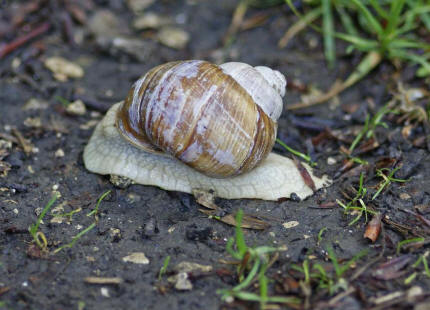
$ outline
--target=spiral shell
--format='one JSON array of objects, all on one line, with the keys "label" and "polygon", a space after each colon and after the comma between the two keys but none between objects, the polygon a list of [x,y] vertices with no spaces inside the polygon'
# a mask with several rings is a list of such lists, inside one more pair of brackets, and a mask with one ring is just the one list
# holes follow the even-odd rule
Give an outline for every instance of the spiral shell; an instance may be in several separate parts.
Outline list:
[{"label": "spiral shell", "polygon": [[285,78],[278,72],[265,67],[253,67],[240,63],[228,63],[218,66],[204,61],[192,60],[167,63],[153,68],[135,83],[117,114],[117,126],[121,135],[136,146],[150,152],[169,154],[208,176],[219,177],[227,177],[240,174],[253,168],[270,153],[275,140],[277,128],[277,120],[282,110],[282,96],[285,90]]}]

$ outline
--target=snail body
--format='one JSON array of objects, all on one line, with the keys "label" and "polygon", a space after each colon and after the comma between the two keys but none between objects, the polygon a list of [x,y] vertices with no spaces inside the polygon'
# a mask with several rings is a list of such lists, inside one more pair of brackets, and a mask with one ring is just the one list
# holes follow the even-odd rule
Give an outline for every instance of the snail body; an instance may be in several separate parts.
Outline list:
[{"label": "snail body", "polygon": [[[288,196],[293,192],[302,198],[314,193],[304,182],[294,163],[287,158],[271,153],[276,136],[278,119],[282,110],[282,97],[285,92],[285,78],[281,73],[266,67],[254,67],[241,63],[228,63],[218,66],[204,61],[192,60],[169,63],[153,68],[134,84],[125,101],[114,105],[99,124],[84,151],[84,163],[88,170],[98,173],[124,176],[140,184],[153,185],[166,189],[192,193],[193,189],[214,190],[219,197],[230,198],[255,198],[273,200]],[[327,179],[312,176],[316,189],[321,188]]]}]

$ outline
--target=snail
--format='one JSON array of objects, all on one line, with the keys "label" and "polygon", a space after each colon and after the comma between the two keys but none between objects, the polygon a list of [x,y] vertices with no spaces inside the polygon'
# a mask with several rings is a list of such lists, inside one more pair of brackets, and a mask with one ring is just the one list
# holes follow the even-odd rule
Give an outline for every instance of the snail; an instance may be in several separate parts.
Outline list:
[{"label": "snail", "polygon": [[[281,114],[286,83],[285,77],[278,71],[262,66],[253,67],[244,63],[233,62],[217,65],[198,60],[167,62],[150,70],[133,85],[125,100],[112,106],[103,119],[97,126],[84,151],[84,163],[87,169],[95,173],[125,176],[138,184],[154,185],[164,189],[192,193],[194,189],[213,190],[218,197],[233,199],[238,198],[253,198],[274,200],[296,194],[302,199],[314,193],[303,180],[294,162],[287,158],[271,152],[277,134],[277,121]],[[315,188],[319,189],[328,183],[326,177],[318,178],[312,175]]]}]

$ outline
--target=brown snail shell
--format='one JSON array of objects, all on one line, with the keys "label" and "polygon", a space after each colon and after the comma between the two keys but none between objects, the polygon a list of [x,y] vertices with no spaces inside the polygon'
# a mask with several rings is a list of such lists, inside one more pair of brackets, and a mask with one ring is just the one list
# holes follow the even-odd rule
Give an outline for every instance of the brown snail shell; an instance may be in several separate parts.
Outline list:
[{"label": "brown snail shell", "polygon": [[117,125],[121,134],[136,146],[150,152],[163,152],[169,154],[202,173],[214,177],[229,177],[251,170],[269,154],[275,141],[277,128],[277,121],[282,109],[282,99],[285,89],[285,78],[278,72],[266,67],[254,67],[241,63],[228,63],[218,66],[204,61],[192,60],[166,63],[152,69],[134,84],[117,115]]}]

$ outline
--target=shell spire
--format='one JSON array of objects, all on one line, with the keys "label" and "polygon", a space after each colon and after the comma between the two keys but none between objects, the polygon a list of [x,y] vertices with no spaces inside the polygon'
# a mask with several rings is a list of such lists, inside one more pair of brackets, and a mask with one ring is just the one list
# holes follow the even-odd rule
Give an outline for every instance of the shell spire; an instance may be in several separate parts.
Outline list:
[{"label": "shell spire", "polygon": [[256,103],[258,105],[262,108],[265,113],[275,121],[278,120],[282,112],[283,103],[282,98],[285,94],[286,80],[283,74],[276,70],[263,66],[253,67],[247,64],[238,62],[230,62],[220,65],[220,66],[226,74],[231,76],[249,93]]}]

